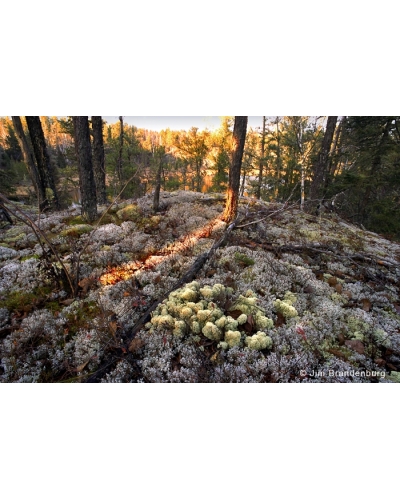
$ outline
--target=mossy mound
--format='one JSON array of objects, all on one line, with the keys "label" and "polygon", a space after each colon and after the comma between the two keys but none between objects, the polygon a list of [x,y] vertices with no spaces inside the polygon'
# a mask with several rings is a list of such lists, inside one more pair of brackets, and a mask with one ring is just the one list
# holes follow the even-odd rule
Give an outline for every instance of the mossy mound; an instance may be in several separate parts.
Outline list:
[{"label": "mossy mound", "polygon": [[118,211],[117,212],[116,214],[119,219],[125,221],[131,221],[136,222],[142,218],[140,211],[137,205],[131,204],[130,204]]},{"label": "mossy mound", "polygon": [[93,230],[93,226],[86,224],[76,224],[60,232],[60,236],[65,237],[72,237],[77,238],[83,234],[91,232]]}]

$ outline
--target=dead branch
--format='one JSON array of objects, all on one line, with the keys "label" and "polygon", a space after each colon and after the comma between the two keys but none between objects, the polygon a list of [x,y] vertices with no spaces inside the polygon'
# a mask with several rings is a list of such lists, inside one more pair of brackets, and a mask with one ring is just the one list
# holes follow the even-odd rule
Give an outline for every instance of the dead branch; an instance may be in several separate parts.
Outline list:
[{"label": "dead branch", "polygon": [[[168,297],[170,293],[186,284],[194,279],[207,261],[211,259],[218,248],[225,244],[228,239],[230,234],[235,227],[238,221],[237,217],[226,229],[221,237],[218,241],[215,241],[211,249],[199,256],[190,268],[168,291],[164,296],[154,302],[139,319],[135,324],[126,338],[124,347],[120,351],[125,352],[129,350],[129,346],[136,335],[150,319],[150,315],[157,307],[160,303]],[[111,368],[121,359],[121,355],[111,354],[94,373],[90,375],[86,381],[88,383],[92,383],[100,381]]]}]

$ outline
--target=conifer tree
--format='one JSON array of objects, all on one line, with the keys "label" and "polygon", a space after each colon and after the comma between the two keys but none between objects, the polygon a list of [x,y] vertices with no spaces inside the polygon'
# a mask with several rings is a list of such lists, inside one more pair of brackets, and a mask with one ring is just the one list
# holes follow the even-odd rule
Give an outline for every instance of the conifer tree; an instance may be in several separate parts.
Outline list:
[{"label": "conifer tree", "polygon": [[103,135],[103,122],[101,116],[91,116],[93,139],[93,168],[96,187],[97,201],[100,205],[107,204],[106,189],[105,161]]},{"label": "conifer tree", "polygon": [[93,222],[97,216],[97,205],[96,188],[93,171],[92,162],[92,156],[90,140],[89,124],[88,117],[79,117],[73,117],[75,145],[78,162],[78,168],[80,184],[80,188],[82,208],[82,214],[89,222]]},{"label": "conifer tree", "polygon": [[42,204],[42,208],[49,207],[54,203],[54,205],[58,210],[60,207],[55,183],[53,167],[50,160],[41,123],[39,116],[26,116],[26,120],[33,148],[41,184],[45,191],[45,198]]},{"label": "conifer tree", "polygon": [[39,204],[42,205],[46,198],[45,186],[42,182],[40,178],[39,173],[35,161],[33,153],[25,135],[22,124],[20,116],[12,116],[12,120],[15,131],[23,156],[24,160],[26,164],[32,180],[33,185],[35,189]]},{"label": "conifer tree", "polygon": [[229,172],[229,180],[227,192],[227,199],[222,219],[228,223],[233,221],[237,215],[239,197],[240,177],[243,154],[246,136],[248,117],[246,116],[235,116],[233,135],[233,148],[232,163]]}]

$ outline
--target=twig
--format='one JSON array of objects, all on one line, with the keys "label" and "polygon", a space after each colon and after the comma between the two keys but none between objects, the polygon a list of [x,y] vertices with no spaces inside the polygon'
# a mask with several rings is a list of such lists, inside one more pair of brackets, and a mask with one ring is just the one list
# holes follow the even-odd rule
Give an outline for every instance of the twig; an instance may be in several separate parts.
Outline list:
[{"label": "twig", "polygon": [[[0,194],[0,200],[4,203],[10,204],[14,209],[17,213],[13,212],[7,207],[8,211],[18,219],[30,227],[34,231],[35,235],[39,242],[44,252],[44,249],[40,238],[43,238],[48,245],[53,254],[65,273],[69,284],[71,289],[71,293],[74,294],[74,289],[71,276],[69,272],[66,267],[61,260],[58,253],[49,240],[45,234],[35,222],[24,212],[20,209],[13,203],[9,201],[6,197]],[[22,217],[16,214],[18,213],[22,214]]]}]

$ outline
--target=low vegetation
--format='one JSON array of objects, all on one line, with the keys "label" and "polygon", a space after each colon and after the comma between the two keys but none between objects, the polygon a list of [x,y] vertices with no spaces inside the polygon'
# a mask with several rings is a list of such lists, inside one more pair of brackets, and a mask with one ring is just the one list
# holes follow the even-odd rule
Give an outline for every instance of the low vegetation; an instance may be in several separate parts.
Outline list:
[{"label": "low vegetation", "polygon": [[[19,221],[0,230],[0,380],[6,382],[83,382],[102,369],[101,382],[394,382],[400,381],[400,245],[348,222],[333,213],[310,215],[293,206],[242,198],[239,205],[239,218],[229,237],[202,266],[194,279],[174,290],[176,284],[202,255],[223,235],[227,225],[220,220],[224,203],[221,197],[187,191],[165,192],[160,193],[161,212],[154,217],[151,194],[120,203],[104,217],[98,228],[81,220],[78,207],[40,215],[40,224],[68,272],[80,265],[76,294],[72,294],[57,272],[50,272],[59,265],[50,255],[46,242],[39,244],[31,228]],[[24,209],[34,221],[39,217],[36,208],[26,205]],[[136,329],[138,323],[153,306],[142,327]],[[104,369],[111,357],[115,361]],[[77,254],[84,249],[77,263]]]}]

